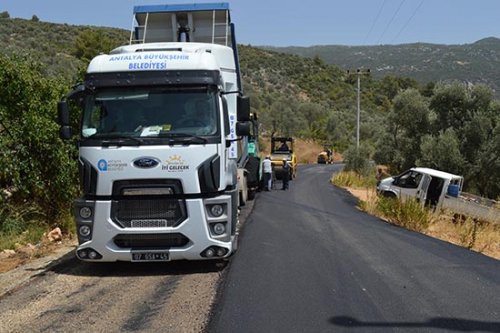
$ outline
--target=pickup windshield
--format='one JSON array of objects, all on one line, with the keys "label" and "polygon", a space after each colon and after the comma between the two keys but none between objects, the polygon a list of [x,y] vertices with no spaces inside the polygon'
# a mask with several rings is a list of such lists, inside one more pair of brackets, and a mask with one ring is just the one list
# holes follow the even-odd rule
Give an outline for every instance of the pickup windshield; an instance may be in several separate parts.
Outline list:
[{"label": "pickup windshield", "polygon": [[215,90],[206,87],[190,88],[161,88],[157,87],[135,88],[125,88],[102,89],[91,95],[87,96],[84,105],[81,135],[83,139],[136,138],[162,138],[197,137],[214,136],[219,134],[219,124],[217,95]]}]

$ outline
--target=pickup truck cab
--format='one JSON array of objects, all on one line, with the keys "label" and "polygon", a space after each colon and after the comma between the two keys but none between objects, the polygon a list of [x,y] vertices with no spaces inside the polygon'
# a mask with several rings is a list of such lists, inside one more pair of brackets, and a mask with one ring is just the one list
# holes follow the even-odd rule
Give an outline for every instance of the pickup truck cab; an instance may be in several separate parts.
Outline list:
[{"label": "pickup truck cab", "polygon": [[410,169],[397,176],[384,178],[377,187],[377,190],[381,195],[389,197],[396,197],[401,199],[414,198],[426,205],[435,207],[442,206],[445,196],[457,197],[462,188],[463,182],[463,177],[461,176],[433,169],[420,167]]}]

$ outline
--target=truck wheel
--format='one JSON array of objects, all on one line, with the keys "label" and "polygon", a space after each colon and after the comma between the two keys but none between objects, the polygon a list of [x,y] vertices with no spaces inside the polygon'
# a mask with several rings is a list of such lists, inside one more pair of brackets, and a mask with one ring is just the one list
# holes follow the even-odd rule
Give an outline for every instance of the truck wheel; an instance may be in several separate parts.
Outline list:
[{"label": "truck wheel", "polygon": [[240,193],[239,191],[239,205],[237,206],[241,207],[246,205],[246,196],[243,192],[242,190]]},{"label": "truck wheel", "polygon": [[392,192],[391,192],[385,191],[387,192],[383,192],[383,196],[387,198],[396,198],[396,195]]},{"label": "truck wheel", "polygon": [[247,180],[245,176],[244,182],[245,186],[243,186],[244,188],[239,191],[239,206],[245,206],[248,199],[248,187],[246,186],[247,182]]}]

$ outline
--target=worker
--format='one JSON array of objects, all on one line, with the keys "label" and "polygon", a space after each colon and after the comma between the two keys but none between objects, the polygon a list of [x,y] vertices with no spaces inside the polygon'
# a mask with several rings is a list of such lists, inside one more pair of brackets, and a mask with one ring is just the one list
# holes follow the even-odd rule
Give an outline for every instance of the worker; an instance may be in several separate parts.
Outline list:
[{"label": "worker", "polygon": [[264,190],[266,191],[270,191],[272,184],[272,164],[270,156],[268,154],[262,163],[263,175],[263,180]]},{"label": "worker", "polygon": [[282,186],[282,190],[288,190],[289,186],[289,182],[291,170],[291,168],[286,158],[284,158],[283,161],[283,173]]},{"label": "worker", "polygon": [[377,186],[377,189],[380,184],[383,177],[383,172],[382,168],[377,168],[376,175],[375,174],[376,182],[376,188]]}]

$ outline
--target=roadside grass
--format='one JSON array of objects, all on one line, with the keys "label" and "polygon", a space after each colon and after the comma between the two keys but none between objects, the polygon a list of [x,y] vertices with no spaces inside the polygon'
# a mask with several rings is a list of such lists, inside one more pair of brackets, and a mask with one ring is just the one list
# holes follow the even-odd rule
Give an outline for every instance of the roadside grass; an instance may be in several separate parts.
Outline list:
[{"label": "roadside grass", "polygon": [[359,174],[353,171],[344,171],[336,174],[332,177],[331,182],[335,185],[341,187],[367,188],[375,188],[376,182],[375,178]]},{"label": "roadside grass", "polygon": [[409,200],[401,201],[396,199],[377,196],[374,181],[368,177],[351,172],[340,172],[332,176],[331,183],[335,185],[346,189],[359,198],[359,209],[376,216],[390,223],[446,241],[495,258],[500,260],[500,224],[489,223],[484,221],[478,221],[469,217],[458,216],[449,210],[436,211],[423,207],[415,200]]},{"label": "roadside grass", "polygon": [[31,203],[17,204],[13,204],[6,202],[2,202],[0,209],[0,251],[9,249],[14,250],[20,247],[28,244],[37,245],[38,249],[35,253],[43,252],[42,247],[44,247],[45,236],[53,227],[57,226],[71,237],[75,232],[71,217],[69,216],[62,216],[57,219],[60,222],[54,225],[48,224],[46,218],[40,209],[35,205]]}]

